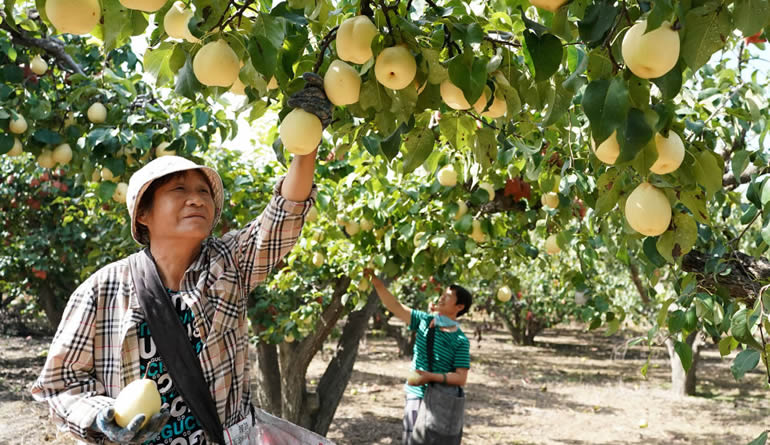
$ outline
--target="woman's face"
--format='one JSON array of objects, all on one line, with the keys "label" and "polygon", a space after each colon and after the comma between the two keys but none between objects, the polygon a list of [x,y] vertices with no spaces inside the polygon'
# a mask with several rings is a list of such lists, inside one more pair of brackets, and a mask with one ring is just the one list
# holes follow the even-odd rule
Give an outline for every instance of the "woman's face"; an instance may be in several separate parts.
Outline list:
[{"label": "woman's face", "polygon": [[181,173],[156,189],[153,199],[152,207],[146,212],[137,216],[137,221],[145,225],[149,229],[151,244],[160,240],[168,241],[177,240],[181,242],[197,241],[201,242],[211,233],[215,212],[213,193],[203,173],[198,170],[190,170]]}]

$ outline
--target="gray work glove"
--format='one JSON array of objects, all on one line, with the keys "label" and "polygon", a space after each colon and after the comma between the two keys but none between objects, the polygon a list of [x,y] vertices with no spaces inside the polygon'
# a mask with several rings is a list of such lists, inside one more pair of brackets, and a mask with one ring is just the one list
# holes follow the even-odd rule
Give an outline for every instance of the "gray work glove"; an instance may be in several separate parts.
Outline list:
[{"label": "gray work glove", "polygon": [[307,72],[301,75],[306,82],[305,88],[293,94],[288,100],[288,105],[293,108],[300,108],[318,117],[325,129],[332,121],[333,105],[328,99],[323,88],[323,80],[317,73]]},{"label": "gray work glove", "polygon": [[103,434],[109,441],[125,444],[140,444],[152,439],[160,432],[167,422],[170,416],[169,410],[165,408],[158,413],[152,416],[144,427],[140,428],[145,419],[145,414],[140,414],[133,418],[125,428],[118,425],[114,420],[115,412],[113,407],[106,407],[99,412],[91,427],[92,430]]}]

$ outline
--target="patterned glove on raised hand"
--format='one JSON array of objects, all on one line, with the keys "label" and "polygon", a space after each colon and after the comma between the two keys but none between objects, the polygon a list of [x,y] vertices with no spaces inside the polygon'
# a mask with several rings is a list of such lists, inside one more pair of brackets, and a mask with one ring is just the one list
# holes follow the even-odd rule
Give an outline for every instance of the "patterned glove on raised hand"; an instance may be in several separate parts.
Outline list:
[{"label": "patterned glove on raised hand", "polygon": [[115,412],[113,407],[108,407],[101,410],[98,414],[91,427],[93,430],[103,434],[110,441],[123,444],[141,444],[155,437],[161,430],[167,422],[170,416],[170,412],[164,408],[158,413],[152,416],[143,428],[141,426],[145,419],[144,415],[140,414],[133,418],[125,428],[118,425],[114,420]]},{"label": "patterned glove on raised hand", "polygon": [[288,105],[294,108],[300,108],[318,117],[325,129],[332,121],[333,105],[328,99],[323,88],[323,80],[318,74],[310,72],[305,72],[302,76],[306,83],[305,87],[291,96],[288,100]]}]

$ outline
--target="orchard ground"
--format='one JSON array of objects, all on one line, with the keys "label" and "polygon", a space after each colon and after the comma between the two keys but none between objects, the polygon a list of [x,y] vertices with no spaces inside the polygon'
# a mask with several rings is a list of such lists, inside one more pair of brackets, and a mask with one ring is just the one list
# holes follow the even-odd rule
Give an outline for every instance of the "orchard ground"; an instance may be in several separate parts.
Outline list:
[{"label": "orchard ground", "polygon": [[[585,332],[581,326],[568,326],[546,331],[536,338],[537,347],[522,347],[513,345],[507,332],[498,327],[484,333],[482,341],[472,340],[472,367],[467,388],[467,416],[464,444],[667,444],[746,444],[768,427],[767,418],[770,402],[761,372],[754,370],[736,383],[728,369],[733,358],[721,360],[715,346],[709,346],[701,357],[697,397],[679,398],[670,393],[667,356],[663,348],[654,348],[646,380],[639,372],[649,353],[642,346],[624,347],[631,335],[604,337],[601,332]],[[398,357],[394,340],[370,333],[362,345],[352,378],[327,436],[340,444],[400,444],[401,418],[403,399],[402,385],[409,368],[409,360]],[[27,389],[39,370],[50,338],[29,338],[0,336],[0,444],[75,444],[66,436],[59,436],[50,422],[44,405],[32,403]],[[310,366],[308,375],[314,385],[336,344],[328,343]],[[466,322],[464,327],[470,337],[478,324]],[[647,428],[639,427],[646,420]]]}]

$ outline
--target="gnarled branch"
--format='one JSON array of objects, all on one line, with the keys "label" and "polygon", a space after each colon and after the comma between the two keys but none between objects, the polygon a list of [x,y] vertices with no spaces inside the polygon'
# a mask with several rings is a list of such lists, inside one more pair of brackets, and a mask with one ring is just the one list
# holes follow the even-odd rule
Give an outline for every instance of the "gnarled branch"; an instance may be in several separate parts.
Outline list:
[{"label": "gnarled branch", "polygon": [[20,28],[14,29],[8,22],[7,18],[4,13],[0,13],[0,29],[7,31],[11,36],[13,42],[25,46],[35,48],[41,48],[54,57],[61,68],[78,74],[85,75],[83,69],[72,58],[65,50],[65,43],[51,37],[45,38],[41,38],[31,37],[27,32]]}]

